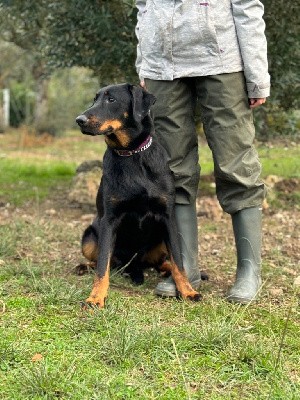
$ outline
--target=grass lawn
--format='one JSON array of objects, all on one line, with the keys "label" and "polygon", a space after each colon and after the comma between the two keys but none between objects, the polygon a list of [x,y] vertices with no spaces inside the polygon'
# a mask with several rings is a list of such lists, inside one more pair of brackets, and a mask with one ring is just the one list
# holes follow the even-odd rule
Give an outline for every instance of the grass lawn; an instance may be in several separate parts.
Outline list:
[{"label": "grass lawn", "polygon": [[[74,274],[74,268],[82,259],[80,252],[80,235],[88,222],[82,211],[58,205],[53,199],[53,194],[59,187],[58,196],[64,197],[78,163],[88,159],[98,159],[104,148],[103,143],[75,132],[45,145],[22,146],[18,132],[13,132],[0,139],[0,399],[24,400],[53,399],[96,400],[135,399],[180,400],[184,399],[227,400],[235,399],[298,400],[300,396],[300,325],[299,292],[293,282],[299,271],[299,243],[299,207],[288,204],[286,209],[274,209],[265,216],[264,275],[264,285],[259,301],[246,307],[226,303],[223,295],[234,276],[234,253],[229,220],[225,215],[220,222],[199,218],[201,263],[212,278],[202,285],[203,302],[193,303],[172,299],[161,299],[153,296],[153,289],[159,278],[150,270],[145,285],[134,288],[126,278],[113,273],[109,297],[105,310],[82,311],[79,303],[88,296],[92,282],[92,274],[79,277]],[[265,175],[274,174],[287,178],[299,178],[299,147],[273,146],[259,147]],[[212,168],[209,150],[202,145],[202,172],[208,175]],[[52,207],[56,212],[47,213]]]}]

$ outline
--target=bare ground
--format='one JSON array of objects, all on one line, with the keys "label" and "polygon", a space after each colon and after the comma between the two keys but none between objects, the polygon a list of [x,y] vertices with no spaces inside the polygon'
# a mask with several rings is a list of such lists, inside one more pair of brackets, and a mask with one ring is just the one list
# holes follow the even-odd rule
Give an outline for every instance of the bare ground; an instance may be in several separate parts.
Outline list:
[{"label": "bare ground", "polygon": [[[299,205],[289,205],[287,209],[271,208],[265,203],[263,223],[263,247],[262,251],[263,265],[263,277],[264,281],[263,292],[264,296],[276,304],[284,301],[285,296],[289,291],[295,280],[300,274],[299,262],[300,258],[300,243],[299,239],[300,211]],[[209,281],[203,285],[203,290],[206,295],[213,295],[222,296],[226,291],[234,279],[235,267],[235,257],[234,242],[230,216],[222,212],[215,197],[211,196],[198,197],[197,203],[199,234],[199,265],[209,276]],[[67,200],[67,192],[65,188],[58,188],[52,196],[43,203],[37,206],[32,203],[27,204],[20,208],[13,207],[8,204],[0,206],[0,225],[7,225],[11,219],[21,219],[30,222],[38,216],[41,224],[58,224],[65,229],[74,229],[79,239],[69,243],[62,243],[61,247],[69,273],[73,272],[74,267],[83,260],[80,250],[80,235],[84,228],[91,222],[95,210],[90,208],[80,208],[70,204]],[[287,182],[283,189],[288,191],[291,186],[293,191],[295,182]],[[47,255],[51,257],[51,253]]]}]

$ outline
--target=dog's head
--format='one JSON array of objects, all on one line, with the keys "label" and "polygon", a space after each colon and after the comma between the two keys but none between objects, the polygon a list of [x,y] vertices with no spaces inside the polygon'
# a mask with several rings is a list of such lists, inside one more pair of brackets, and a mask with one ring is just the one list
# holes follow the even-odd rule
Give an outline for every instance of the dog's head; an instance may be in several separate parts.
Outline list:
[{"label": "dog's head", "polygon": [[93,105],[82,114],[77,117],[76,121],[80,128],[82,133],[90,135],[105,135],[106,142],[110,147],[126,148],[130,147],[130,145],[141,133],[144,119],[148,117],[149,111],[151,106],[155,101],[155,97],[140,87],[127,84],[121,84],[117,85],[110,85],[99,90],[95,97]]}]

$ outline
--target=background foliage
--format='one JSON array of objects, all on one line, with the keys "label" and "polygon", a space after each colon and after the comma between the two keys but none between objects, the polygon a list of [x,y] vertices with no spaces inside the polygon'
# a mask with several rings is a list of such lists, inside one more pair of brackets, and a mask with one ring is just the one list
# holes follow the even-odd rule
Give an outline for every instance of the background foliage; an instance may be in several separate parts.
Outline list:
[{"label": "background foliage", "polygon": [[14,43],[23,49],[30,50],[38,64],[42,64],[43,74],[51,73],[55,69],[59,67],[83,66],[92,69],[96,75],[105,77],[105,79],[114,80],[122,78],[132,78],[134,74],[135,40],[134,28],[136,19],[134,9],[134,1],[102,0],[64,0],[60,1],[30,0],[1,1],[0,25],[3,39]]},{"label": "background foliage", "polygon": [[267,35],[269,54],[269,67],[273,86],[272,99],[278,103],[284,110],[293,109],[299,109],[300,105],[300,92],[299,94],[300,84],[299,68],[300,62],[300,46],[299,48],[300,28],[299,18],[300,12],[300,2],[285,2],[281,0],[263,0],[265,7],[266,35]]},{"label": "background foliage", "polygon": [[265,7],[266,34],[268,42],[269,70],[271,75],[271,81],[272,85],[271,96],[265,106],[256,111],[257,130],[261,138],[265,140],[280,135],[289,135],[293,137],[299,134],[300,129],[299,112],[294,110],[299,110],[300,106],[300,78],[299,74],[300,56],[300,25],[299,21],[300,9],[300,2],[285,2],[281,0],[261,0]]},{"label": "background foliage", "polygon": [[[8,0],[0,2],[0,38],[18,48],[27,68],[24,75],[16,79],[14,70],[20,68],[11,64],[9,75],[3,64],[5,60],[0,60],[0,87],[9,86],[12,79],[24,82],[24,76],[32,75],[33,81],[29,84],[24,84],[37,94],[35,104],[40,106],[41,110],[36,110],[34,118],[36,127],[46,125],[40,118],[42,114],[49,114],[47,99],[49,87],[44,83],[55,71],[76,66],[88,68],[98,80],[100,85],[110,82],[130,81],[137,82],[137,77],[134,66],[136,49],[136,40],[134,30],[136,19],[135,1],[131,0],[56,0],[52,1],[40,0]],[[299,22],[300,6],[299,2],[292,2],[288,5],[281,0],[262,0],[265,7],[266,32],[268,41],[270,69],[272,81],[272,95],[265,107],[256,112],[257,128],[262,138],[266,139],[279,134],[298,134],[300,126],[295,111],[299,109],[299,76],[298,72],[299,58]]]}]

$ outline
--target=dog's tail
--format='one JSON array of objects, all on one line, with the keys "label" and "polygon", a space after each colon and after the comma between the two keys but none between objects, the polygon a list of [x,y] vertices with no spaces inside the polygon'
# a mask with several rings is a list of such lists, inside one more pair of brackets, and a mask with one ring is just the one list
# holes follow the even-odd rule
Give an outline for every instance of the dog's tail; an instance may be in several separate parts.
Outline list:
[{"label": "dog's tail", "polygon": [[92,223],[92,224],[87,227],[84,232],[82,238],[81,247],[82,245],[82,252],[85,257],[90,261],[96,262],[97,260],[98,249],[99,229],[99,220],[97,216]]}]

